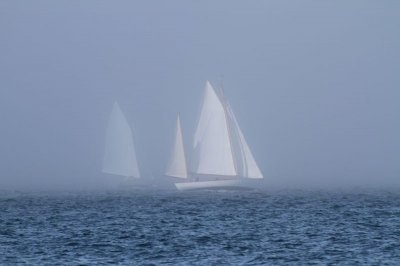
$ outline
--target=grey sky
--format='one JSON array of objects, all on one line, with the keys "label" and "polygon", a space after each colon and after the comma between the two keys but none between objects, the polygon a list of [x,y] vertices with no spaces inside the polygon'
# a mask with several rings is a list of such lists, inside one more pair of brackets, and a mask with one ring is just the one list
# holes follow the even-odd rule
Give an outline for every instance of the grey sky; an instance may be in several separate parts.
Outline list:
[{"label": "grey sky", "polygon": [[218,83],[223,75],[226,95],[229,99],[250,146],[268,182],[281,184],[339,182],[355,184],[400,184],[400,85],[400,68],[399,1],[133,1],[0,1],[0,155],[1,167],[0,186],[43,187],[59,184],[78,187],[101,183],[106,179],[100,172],[105,126],[114,100],[118,100],[135,131],[137,151],[143,174],[161,176],[171,144],[176,112],[180,111],[185,132],[192,133],[206,78]]}]

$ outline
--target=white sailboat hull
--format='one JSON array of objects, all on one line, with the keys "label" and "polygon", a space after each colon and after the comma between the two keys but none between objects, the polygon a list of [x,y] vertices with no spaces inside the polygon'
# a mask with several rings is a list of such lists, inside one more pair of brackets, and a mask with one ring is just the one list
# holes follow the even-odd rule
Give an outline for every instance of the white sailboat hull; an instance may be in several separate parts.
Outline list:
[{"label": "white sailboat hull", "polygon": [[243,180],[235,179],[237,180],[221,180],[203,181],[183,182],[175,183],[176,188],[180,191],[191,190],[200,190],[205,189],[203,190],[217,189],[242,190],[253,189],[249,186],[246,186],[245,182],[241,181]]}]

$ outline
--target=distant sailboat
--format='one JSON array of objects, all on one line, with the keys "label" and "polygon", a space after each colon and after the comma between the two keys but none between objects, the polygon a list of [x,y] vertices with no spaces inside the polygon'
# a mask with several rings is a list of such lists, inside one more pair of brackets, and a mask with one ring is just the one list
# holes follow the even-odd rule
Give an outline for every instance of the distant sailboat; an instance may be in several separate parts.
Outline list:
[{"label": "distant sailboat", "polygon": [[117,102],[115,102],[110,116],[106,133],[105,146],[103,161],[102,172],[110,174],[124,176],[130,178],[130,177],[139,178],[140,174],[133,139],[132,131],[122,111]]},{"label": "distant sailboat", "polygon": [[174,183],[179,190],[243,187],[243,180],[248,179],[262,179],[263,176],[255,160],[240,128],[232,109],[227,101],[223,98],[222,91],[218,95],[209,82],[207,82],[205,89],[205,94],[202,105],[200,116],[194,136],[193,149],[190,164],[190,173],[188,170],[184,147],[183,136],[179,116],[177,120],[175,143],[172,152],[170,162],[167,168],[166,175],[174,177],[182,178],[182,181]]}]

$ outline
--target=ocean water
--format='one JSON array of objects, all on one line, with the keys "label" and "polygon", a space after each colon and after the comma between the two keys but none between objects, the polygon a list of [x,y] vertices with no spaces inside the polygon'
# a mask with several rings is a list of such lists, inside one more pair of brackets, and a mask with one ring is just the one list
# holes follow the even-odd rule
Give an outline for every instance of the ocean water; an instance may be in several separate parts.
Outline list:
[{"label": "ocean water", "polygon": [[183,193],[163,191],[132,191],[116,193],[23,194],[16,197],[0,199],[0,264],[55,265],[68,264],[72,265],[109,264],[132,265],[248,265],[351,264],[400,265],[400,193],[376,191],[347,193],[315,191],[267,192],[253,191],[249,192],[209,191]]}]

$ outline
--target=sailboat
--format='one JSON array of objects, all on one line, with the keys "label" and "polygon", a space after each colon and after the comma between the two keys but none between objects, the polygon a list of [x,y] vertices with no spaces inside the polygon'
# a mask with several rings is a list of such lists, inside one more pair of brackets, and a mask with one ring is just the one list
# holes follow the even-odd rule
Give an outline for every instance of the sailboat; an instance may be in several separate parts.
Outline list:
[{"label": "sailboat", "polygon": [[[180,119],[178,114],[175,136],[175,140],[168,166],[165,174],[179,179],[175,184],[177,190],[235,188],[233,189],[246,188],[246,180],[259,179],[264,178],[245,139],[232,109],[229,103],[225,98],[221,89],[218,94],[209,81],[207,81],[199,119],[194,136],[191,154],[191,158],[186,157],[185,147]],[[190,164],[186,163],[190,158]]]},{"label": "sailboat", "polygon": [[137,160],[134,143],[132,131],[118,103],[115,101],[112,111],[110,115],[106,132],[104,156],[103,158],[102,171],[109,174],[122,176],[129,180],[140,177],[140,173]]}]

